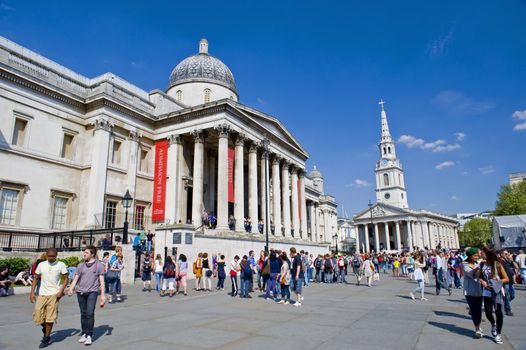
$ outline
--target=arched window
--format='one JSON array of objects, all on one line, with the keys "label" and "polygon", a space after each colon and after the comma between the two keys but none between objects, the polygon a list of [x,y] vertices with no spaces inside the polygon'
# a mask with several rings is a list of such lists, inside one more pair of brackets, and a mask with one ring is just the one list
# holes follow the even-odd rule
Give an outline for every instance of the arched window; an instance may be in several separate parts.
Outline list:
[{"label": "arched window", "polygon": [[392,148],[388,147],[388,153],[391,154],[391,149]]},{"label": "arched window", "polygon": [[399,185],[402,186],[402,183],[401,174],[398,174]]},{"label": "arched window", "polygon": [[204,89],[204,103],[209,103],[211,99],[211,90],[209,89]]},{"label": "arched window", "polygon": [[389,177],[387,173],[385,173],[384,175],[383,173],[384,185],[385,186],[389,186]]},{"label": "arched window", "polygon": [[383,147],[383,152],[384,156],[386,153],[386,149],[387,148]]},{"label": "arched window", "polygon": [[179,89],[176,93],[176,100],[178,101],[182,101],[182,91],[180,90]]}]

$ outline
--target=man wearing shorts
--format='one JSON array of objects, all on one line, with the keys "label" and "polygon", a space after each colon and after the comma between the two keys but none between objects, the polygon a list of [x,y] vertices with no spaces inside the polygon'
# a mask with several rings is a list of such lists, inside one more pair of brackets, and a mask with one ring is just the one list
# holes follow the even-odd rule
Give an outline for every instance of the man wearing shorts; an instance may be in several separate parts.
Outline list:
[{"label": "man wearing shorts", "polygon": [[302,266],[302,261],[300,256],[297,252],[295,247],[290,247],[290,256],[292,260],[291,279],[291,288],[294,292],[296,296],[296,302],[292,305],[298,307],[302,306],[301,302],[303,299],[302,294],[301,296],[304,276],[304,272]]},{"label": "man wearing shorts", "polygon": [[[36,324],[42,326],[42,331],[44,335],[38,348],[46,348],[51,342],[50,335],[52,330],[53,324],[56,320],[58,315],[58,303],[60,299],[64,294],[68,279],[68,272],[66,266],[63,262],[57,261],[57,251],[54,247],[47,250],[47,260],[42,262],[37,266],[31,288],[30,299],[31,303],[35,303],[33,318]],[[40,280],[39,296],[35,298],[35,288]]]}]

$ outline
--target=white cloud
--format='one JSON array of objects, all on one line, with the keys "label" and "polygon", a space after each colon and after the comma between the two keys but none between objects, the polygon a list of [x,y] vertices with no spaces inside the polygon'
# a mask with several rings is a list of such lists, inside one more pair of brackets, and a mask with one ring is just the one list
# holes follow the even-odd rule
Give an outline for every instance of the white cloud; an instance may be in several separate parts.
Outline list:
[{"label": "white cloud", "polygon": [[488,100],[484,101],[476,101],[469,98],[459,91],[450,90],[446,90],[441,92],[430,101],[430,103],[444,110],[445,112],[453,114],[474,115],[482,114],[494,108],[496,103]]},{"label": "white cloud", "polygon": [[483,175],[487,175],[495,172],[496,171],[494,167],[491,165],[483,167],[478,168],[478,169]]},{"label": "white cloud", "polygon": [[420,139],[410,135],[401,135],[398,140],[398,142],[404,143],[408,148],[419,147],[423,147],[421,146],[425,144],[425,141],[422,139]]},{"label": "white cloud", "polygon": [[526,130],[526,110],[522,111],[515,111],[512,116],[512,118],[518,123],[514,126],[514,130],[516,131],[519,131]]},{"label": "white cloud", "polygon": [[455,162],[453,161],[445,161],[441,163],[435,166],[435,167],[437,170],[441,170],[448,167],[451,167],[455,165]]},{"label": "white cloud", "polygon": [[352,187],[361,188],[372,186],[371,185],[368,181],[360,179],[355,179],[351,184],[347,184],[344,186],[348,187]]},{"label": "white cloud", "polygon": [[464,171],[460,174],[464,176],[465,176],[469,174],[469,172],[468,171]]},{"label": "white cloud", "polygon": [[403,135],[399,137],[398,142],[405,144],[409,148],[419,148],[425,150],[430,150],[433,152],[449,152],[461,148],[460,144],[447,144],[447,141],[440,139],[433,142],[425,142],[425,140],[411,135]]},{"label": "white cloud", "polygon": [[440,35],[437,39],[431,40],[428,42],[427,53],[431,58],[438,57],[444,55],[448,53],[450,44],[453,38],[454,29],[453,27],[445,34]]},{"label": "white cloud", "polygon": [[453,144],[451,145],[439,146],[433,149],[433,152],[450,152],[457,149],[459,149],[462,147],[458,144]]},{"label": "white cloud", "polygon": [[461,142],[465,139],[467,135],[466,134],[461,132],[458,132],[454,134],[457,140],[457,141]]},{"label": "white cloud", "polygon": [[457,201],[461,199],[457,196],[455,195],[453,195],[453,197],[452,195],[450,199],[453,201]]}]

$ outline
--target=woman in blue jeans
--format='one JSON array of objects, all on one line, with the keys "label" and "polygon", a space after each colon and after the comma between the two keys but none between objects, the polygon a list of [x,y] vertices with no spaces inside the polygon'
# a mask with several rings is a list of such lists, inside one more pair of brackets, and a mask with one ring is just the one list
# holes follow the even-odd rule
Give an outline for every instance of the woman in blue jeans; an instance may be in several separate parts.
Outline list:
[{"label": "woman in blue jeans", "polygon": [[271,250],[269,257],[265,264],[270,264],[270,276],[266,285],[266,289],[265,298],[267,301],[270,297],[270,293],[272,292],[273,298],[277,298],[276,287],[276,282],[279,277],[280,269],[279,260],[278,262],[277,256],[275,251]]},{"label": "woman in blue jeans", "polygon": [[97,302],[97,298],[100,290],[100,307],[104,307],[105,301],[104,274],[104,265],[96,259],[97,247],[89,246],[83,251],[84,262],[79,265],[76,271],[75,275],[67,295],[71,296],[76,290],[81,316],[81,331],[82,336],[78,341],[87,345],[91,345],[92,341],[95,317],[94,315]]},{"label": "woman in blue jeans", "polygon": [[154,267],[156,282],[156,290],[159,294],[161,290],[161,282],[163,274],[163,265],[162,256],[159,254],[157,254],[155,262]]}]

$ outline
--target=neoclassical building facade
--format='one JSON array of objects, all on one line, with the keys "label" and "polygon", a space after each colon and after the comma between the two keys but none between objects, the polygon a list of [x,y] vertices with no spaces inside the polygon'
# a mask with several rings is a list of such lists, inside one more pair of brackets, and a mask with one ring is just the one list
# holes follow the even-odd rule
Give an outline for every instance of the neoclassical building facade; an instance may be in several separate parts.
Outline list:
[{"label": "neoclassical building facade", "polygon": [[208,43],[204,38],[199,44],[199,52],[181,61],[170,75],[167,89],[147,92],[110,73],[93,78],[87,78],[0,36],[0,228],[43,232],[101,227],[120,227],[124,220],[123,195],[128,189],[134,200],[129,212],[131,229],[153,228],[157,225],[189,224],[199,229],[204,213],[216,217],[216,230],[232,231],[231,223],[235,222],[234,231],[246,233],[245,220],[251,220],[251,234],[259,234],[258,222],[271,228],[272,235],[300,242],[325,243],[337,232],[336,211],[337,203],[333,197],[324,193],[322,175],[316,168],[309,174],[306,169],[307,151],[278,119],[241,103],[233,75],[227,65],[208,53]]},{"label": "neoclassical building facade", "polygon": [[381,103],[381,137],[378,145],[380,156],[375,168],[376,188],[376,203],[354,216],[353,221],[356,245],[361,252],[400,250],[414,251],[414,249],[459,248],[458,231],[458,221],[454,218],[445,215],[424,210],[414,210],[409,208],[402,164],[397,157],[395,144],[390,133],[383,100]]}]

